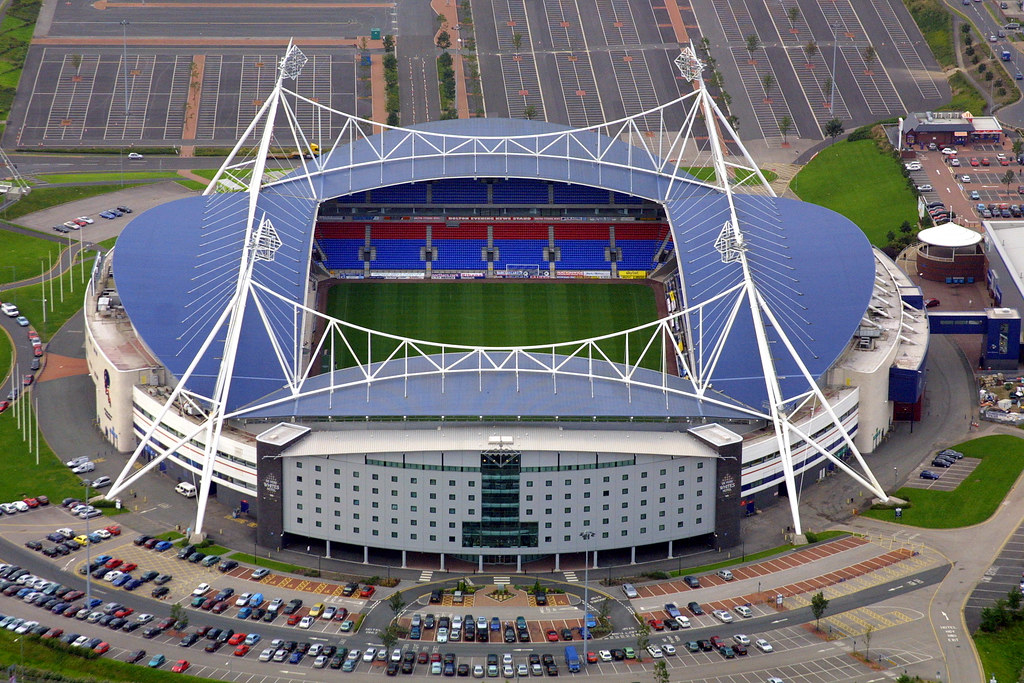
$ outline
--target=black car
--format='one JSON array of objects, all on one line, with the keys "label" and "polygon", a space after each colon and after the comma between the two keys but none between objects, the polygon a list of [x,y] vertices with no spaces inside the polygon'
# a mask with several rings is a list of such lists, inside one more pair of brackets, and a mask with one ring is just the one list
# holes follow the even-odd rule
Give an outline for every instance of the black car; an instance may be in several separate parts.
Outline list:
[{"label": "black car", "polygon": [[683,577],[683,580],[686,585],[691,588],[699,588],[701,584],[697,577],[688,575]]},{"label": "black car", "polygon": [[534,598],[537,606],[543,606],[547,605],[546,591],[542,590],[534,592]]},{"label": "black car", "polygon": [[125,623],[121,630],[127,633],[131,633],[137,630],[144,625],[136,621],[130,621]]},{"label": "black car", "polygon": [[180,559],[185,559],[192,555],[192,554],[196,552],[196,548],[195,545],[189,544],[180,549],[176,556]]},{"label": "black car", "polygon": [[181,639],[178,644],[179,647],[190,647],[197,642],[201,638],[198,633],[192,633],[187,635]]},{"label": "black car", "polygon": [[344,662],[344,658],[339,655],[334,655],[331,659],[328,666],[332,669],[340,669]]},{"label": "black car", "polygon": [[157,585],[162,586],[172,580],[173,576],[169,574],[162,574],[153,581]]},{"label": "black car", "polygon": [[125,661],[129,663],[135,663],[141,660],[146,656],[147,652],[144,650],[135,650],[128,654]]},{"label": "black car", "polygon": [[169,593],[169,588],[165,586],[157,586],[151,593],[152,597],[157,598],[161,598]]},{"label": "black car", "polygon": [[147,541],[153,537],[146,535],[140,535],[133,539],[133,544],[136,546],[141,546]]},{"label": "black car", "polygon": [[[220,602],[228,599],[233,596],[235,592],[233,588],[228,587],[221,590],[215,597],[216,602]],[[301,600],[300,603],[301,606]]]},{"label": "black car", "polygon": [[212,641],[205,646],[204,649],[206,652],[211,653],[217,652],[223,645],[223,642],[217,641]]},{"label": "black car", "polygon": [[696,641],[698,646],[700,650],[706,652],[710,652],[714,650],[714,647],[710,641],[706,639],[701,639]]},{"label": "black car", "polygon": [[291,615],[298,611],[302,606],[304,602],[300,599],[296,598],[291,600],[285,607],[282,612],[286,615]]},{"label": "black car", "polygon": [[205,637],[209,640],[216,640],[222,631],[218,628],[211,628],[205,633]]},{"label": "black car", "polygon": [[342,595],[347,597],[352,596],[354,592],[358,589],[358,583],[347,583],[343,589]]},{"label": "black car", "polygon": [[163,633],[163,631],[156,627],[151,627],[146,629],[143,633],[143,637],[147,639],[151,639]]},{"label": "black car", "polygon": [[258,621],[264,617],[266,610],[262,608],[255,608],[252,612],[250,618],[254,621]]},{"label": "black car", "polygon": [[435,628],[436,620],[434,614],[426,614],[423,621],[423,628],[427,630]]},{"label": "black car", "polygon": [[517,639],[515,630],[511,627],[506,627],[504,631],[504,639],[506,643],[515,643]]},{"label": "black car", "polygon": [[933,471],[927,469],[920,472],[919,477],[923,479],[934,480],[939,479],[941,475]]},{"label": "black car", "polygon": [[687,606],[689,611],[694,615],[698,616],[705,614],[699,603],[693,601],[689,602]]},{"label": "black car", "polygon": [[954,462],[943,458],[936,458],[930,463],[934,467],[939,467],[948,468],[952,466],[953,463]]},{"label": "black car", "polygon": [[218,568],[221,572],[225,572],[230,571],[238,567],[239,563],[234,560],[224,560],[219,564]]},{"label": "black car", "polygon": [[116,206],[117,210],[125,214],[129,214],[132,213],[132,209],[126,206]]}]

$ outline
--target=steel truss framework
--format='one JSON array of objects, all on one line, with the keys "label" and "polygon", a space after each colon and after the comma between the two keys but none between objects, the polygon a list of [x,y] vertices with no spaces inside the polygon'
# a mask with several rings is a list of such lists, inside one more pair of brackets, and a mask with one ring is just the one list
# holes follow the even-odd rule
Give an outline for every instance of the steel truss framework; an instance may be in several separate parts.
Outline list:
[{"label": "steel truss framework", "polygon": [[[706,89],[701,76],[703,66],[690,46],[676,60],[684,78],[692,80],[694,91],[665,106],[593,128],[515,137],[478,137],[393,128],[386,135],[366,136],[375,123],[329,109],[328,115],[344,117],[341,131],[327,153],[317,157],[309,134],[297,124],[290,98],[320,107],[284,88],[285,80],[296,76],[304,60],[298,48],[290,45],[271,94],[208,188],[206,194],[244,185],[248,197],[240,257],[210,318],[214,321],[209,333],[106,496],[115,497],[192,439],[202,440],[204,452],[194,533],[201,538],[218,445],[226,420],[304,397],[364,386],[368,395],[374,383],[408,381],[423,375],[445,376],[513,372],[517,383],[523,375],[546,375],[557,393],[559,376],[585,377],[593,388],[598,382],[612,382],[689,398],[771,423],[776,435],[795,530],[802,533],[792,447],[800,440],[882,499],[887,497],[802,358],[799,334],[779,310],[785,300],[783,277],[755,277],[755,261],[772,264],[772,256],[756,252],[738,215],[736,195],[763,196],[768,214],[774,193]],[[528,159],[542,178],[542,160],[585,162],[593,185],[602,186],[602,175],[626,173],[633,193],[666,204],[692,191],[723,195],[729,209],[713,244],[721,263],[735,265],[736,281],[705,301],[686,303],[663,319],[612,334],[558,344],[521,347],[479,347],[438,343],[384,333],[332,318],[286,296],[253,275],[256,262],[274,260],[283,240],[258,205],[261,194],[274,191],[321,200],[319,178],[339,162],[350,170],[384,168],[383,162],[406,157],[420,162],[433,158],[440,162],[440,178],[448,164],[503,157],[511,175]],[[257,313],[286,381],[286,391],[242,410],[228,407],[242,324],[247,308]],[[751,317],[767,398],[759,409],[732,402],[712,389],[712,379],[736,320],[745,313]],[[287,178],[276,177],[266,168],[280,110],[298,148],[311,152]],[[857,469],[801,428],[798,414],[807,407],[826,412],[841,437],[841,446],[856,461]],[[165,416],[178,400],[203,409],[194,429],[167,445],[152,440]],[[223,338],[223,354],[213,391],[204,397],[185,388],[201,359],[216,343]],[[356,372],[345,372],[344,381],[312,382],[315,361],[326,355],[333,369],[341,353],[356,359]],[[787,355],[799,370],[804,388],[788,395],[783,391],[773,355]],[[314,320],[322,331],[312,352],[304,355],[298,341]],[[663,124],[668,106],[686,108],[684,126],[671,132]],[[661,358],[660,382],[640,370],[641,358]],[[690,166],[709,165],[715,173],[704,179],[684,172],[683,159]],[[606,341],[624,337],[623,357],[608,357]],[[645,134],[634,121],[662,120],[661,133]],[[394,348],[385,358],[373,358],[374,342]],[[669,377],[668,359],[671,352],[683,381]],[[136,463],[147,447],[157,456],[136,470]],[[401,178],[383,178],[383,169],[377,185],[402,183]],[[675,337],[681,328],[690,342],[684,348]],[[681,227],[671,225],[672,239],[678,246]],[[246,140],[259,141],[243,159]],[[716,133],[700,137],[702,129]]]}]

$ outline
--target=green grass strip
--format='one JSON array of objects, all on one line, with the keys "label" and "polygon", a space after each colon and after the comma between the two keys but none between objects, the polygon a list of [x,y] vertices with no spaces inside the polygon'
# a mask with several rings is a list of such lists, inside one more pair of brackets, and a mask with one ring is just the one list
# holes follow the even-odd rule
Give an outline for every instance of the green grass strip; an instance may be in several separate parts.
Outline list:
[{"label": "green grass strip", "polygon": [[189,179],[180,179],[175,181],[180,185],[188,189],[202,192],[207,186],[207,184],[197,181]]},{"label": "green grass strip", "polygon": [[[40,266],[47,264],[48,255],[51,259],[56,259],[61,251],[61,245],[35,236],[5,230],[0,233],[0,239],[3,245],[3,259],[0,263],[0,285],[32,278],[40,275]],[[0,293],[0,298],[6,300],[10,295]]]},{"label": "green grass strip", "polygon": [[987,677],[993,677],[999,681],[1017,681],[1019,674],[1024,668],[1024,623],[1018,623],[1008,628],[995,633],[976,632],[973,637],[985,672]]},{"label": "green grass strip", "polygon": [[267,568],[281,573],[300,574],[308,570],[309,568],[276,561],[266,558],[258,557],[248,554],[236,552],[231,555],[230,559]]},{"label": "green grass strip", "polygon": [[170,179],[181,177],[175,172],[171,171],[141,171],[128,173],[110,172],[51,174],[44,174],[33,176],[37,179],[54,184],[122,181],[129,182],[143,180]]},{"label": "green grass strip", "polygon": [[[789,544],[785,544],[776,547],[753,553],[749,553],[739,558],[732,558],[721,562],[682,569],[670,572],[671,576],[676,577],[680,576],[702,574],[737,565],[770,557],[802,548],[807,546]],[[826,531],[815,535],[817,542],[823,541],[842,536],[848,536],[849,532],[839,531]],[[730,552],[736,552],[735,547]]]},{"label": "green grass strip", "polygon": [[[887,232],[897,232],[903,220],[917,224],[916,198],[909,186],[898,161],[880,151],[873,140],[859,140],[854,142],[839,142],[827,147],[816,155],[794,178],[790,186],[801,199],[826,207],[845,216],[859,226],[872,244],[882,247],[888,244]],[[836,182],[841,178],[849,179],[845,182]]]},{"label": "green grass strip", "polygon": [[[898,498],[909,501],[910,505],[904,508],[902,519],[897,521],[892,510],[869,510],[863,514],[876,519],[892,521],[909,526],[940,529],[965,527],[983,522],[995,512],[1024,469],[1024,440],[1012,435],[994,435],[969,441],[954,447],[968,457],[978,458],[982,460],[971,474],[953,491],[942,491],[903,487],[894,494]],[[942,473],[943,468],[931,468]]]},{"label": "green grass strip", "polygon": [[[84,264],[76,262],[73,268],[57,278],[47,281],[45,285],[41,283],[9,290],[4,295],[5,300],[14,302],[25,317],[26,316],[45,342],[73,315],[82,307],[85,285],[90,275],[92,266],[95,260],[95,253],[90,251]],[[47,309],[45,319],[43,315],[43,302],[45,296]],[[63,290],[63,301],[61,296]]]}]

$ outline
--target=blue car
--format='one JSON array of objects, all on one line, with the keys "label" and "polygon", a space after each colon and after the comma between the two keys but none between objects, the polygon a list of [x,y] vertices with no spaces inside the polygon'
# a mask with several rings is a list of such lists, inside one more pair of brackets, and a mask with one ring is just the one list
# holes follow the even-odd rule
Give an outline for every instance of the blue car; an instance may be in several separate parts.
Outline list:
[{"label": "blue car", "polygon": [[161,541],[154,546],[154,550],[161,552],[165,551],[173,547],[173,543],[165,540],[166,541]]},{"label": "blue car", "polygon": [[289,658],[289,664],[298,664],[302,659],[304,655],[302,652],[296,651],[291,654]]},{"label": "blue car", "polygon": [[114,580],[112,583],[115,587],[122,587],[134,578],[129,574],[123,574],[123,575]]},{"label": "blue car", "polygon": [[257,633],[250,633],[245,639],[244,644],[250,646],[250,647],[256,645],[261,639],[261,635]]},{"label": "blue car", "polygon": [[166,661],[166,657],[162,654],[157,654],[152,657],[148,663],[149,668],[156,668],[162,666]]},{"label": "blue car", "polygon": [[923,470],[919,475],[921,479],[937,480],[940,478],[940,474],[930,470]]},{"label": "blue car", "polygon": [[29,593],[34,591],[35,589],[29,587],[25,587],[18,590],[14,597],[20,598],[24,598],[24,596],[29,594]]},{"label": "blue car", "polygon": [[250,617],[252,612],[252,608],[246,606],[241,608],[236,616],[239,619],[246,619]]},{"label": "blue car", "polygon": [[91,532],[87,537],[91,543],[99,543],[104,540],[102,536],[95,532]]},{"label": "blue car", "polygon": [[88,609],[92,609],[103,603],[103,600],[98,598],[92,598],[85,603],[85,607]]},{"label": "blue car", "polygon": [[133,578],[124,585],[125,590],[129,591],[133,591],[137,588],[141,586],[144,582],[137,578]]},{"label": "blue car", "polygon": [[113,214],[108,211],[103,211],[99,213],[99,217],[100,216],[106,219],[112,219],[116,217]]}]

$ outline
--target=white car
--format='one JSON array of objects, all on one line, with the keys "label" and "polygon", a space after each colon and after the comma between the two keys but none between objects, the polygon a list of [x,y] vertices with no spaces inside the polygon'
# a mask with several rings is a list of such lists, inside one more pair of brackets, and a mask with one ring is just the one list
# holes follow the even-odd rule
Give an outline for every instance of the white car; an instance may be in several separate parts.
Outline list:
[{"label": "white car", "polygon": [[766,679],[766,683],[786,683],[783,679],[776,677],[773,676]]},{"label": "white car", "polygon": [[653,658],[661,658],[665,655],[662,650],[659,646],[651,644],[647,648],[648,652],[650,653]]},{"label": "white car", "polygon": [[28,505],[23,501],[20,500],[16,501],[11,502],[19,512],[26,512],[30,509]]},{"label": "white car", "polygon": [[749,637],[744,634],[736,634],[732,637],[735,643],[745,646],[749,646],[751,642]]},{"label": "white car", "polygon": [[139,160],[144,158],[142,154],[140,153],[134,152],[130,152],[128,155],[128,159],[133,160]]},{"label": "white car", "polygon": [[311,646],[306,654],[307,657],[316,657],[322,654],[323,649],[323,645],[318,643]]},{"label": "white car", "polygon": [[210,590],[210,585],[204,582],[199,584],[192,592],[192,596],[198,596],[203,595]]},{"label": "white car", "polygon": [[515,670],[511,664],[504,664],[502,674],[506,679],[510,679],[515,677]]},{"label": "white car", "polygon": [[661,645],[661,647],[665,655],[672,656],[676,655],[676,648],[670,644],[666,643]]},{"label": "white car", "polygon": [[905,164],[905,168],[909,171],[918,171],[922,170],[922,165],[918,162],[910,162]]},{"label": "white car", "polygon": [[754,641],[755,648],[756,647],[763,652],[768,653],[773,651],[773,647],[767,640],[763,639],[758,639]]},{"label": "white car", "polygon": [[598,656],[601,662],[606,662],[604,663],[611,662],[613,659],[610,650],[601,650],[598,652]]},{"label": "white car", "polygon": [[945,155],[957,155],[958,151],[954,148],[946,147],[941,150],[941,153]]},{"label": "white car", "polygon": [[961,178],[961,182],[965,184],[969,184],[973,181],[972,180],[970,175],[962,175]]},{"label": "white car", "polygon": [[252,596],[252,593],[246,592],[240,595],[235,601],[235,606],[242,607],[246,605]]},{"label": "white car", "polygon": [[15,633],[20,634],[25,634],[30,630],[35,628],[40,625],[38,621],[27,621],[22,624],[16,629],[15,628]]},{"label": "white car", "polygon": [[724,610],[712,610],[712,615],[724,623],[731,623],[733,619],[732,615],[728,612]]},{"label": "white car", "polygon": [[82,221],[88,224],[93,224],[95,220],[87,216],[81,216],[76,219],[77,220]]},{"label": "white car", "polygon": [[961,166],[961,163],[959,159],[960,158],[954,157],[950,160],[950,165],[954,167],[958,167]]},{"label": "white car", "polygon": [[929,192],[933,190],[933,186],[930,184],[925,184],[918,186],[917,189],[920,192]]},{"label": "white car", "polygon": [[687,616],[680,615],[673,620],[678,624],[680,628],[690,628],[691,624]]},{"label": "white car", "polygon": [[525,678],[529,677],[529,669],[527,664],[522,663],[517,666],[517,670],[516,675],[520,678]]},{"label": "white car", "polygon": [[472,674],[474,678],[484,678],[484,669],[482,665],[477,664],[473,668]]},{"label": "white car", "polygon": [[13,504],[9,503],[0,503],[0,510],[7,514],[17,514],[17,508]]},{"label": "white car", "polygon": [[302,617],[298,625],[299,628],[304,629],[309,629],[314,622],[314,618],[309,615]]},{"label": "white car", "polygon": [[438,628],[436,635],[436,642],[441,643],[448,643],[448,630],[444,628]]},{"label": "white car", "polygon": [[112,534],[108,530],[104,529],[99,529],[94,532],[102,539],[107,539],[111,538]]},{"label": "white car", "polygon": [[431,663],[430,671],[431,675],[441,675],[442,671],[442,664],[439,660]]},{"label": "white car", "polygon": [[72,643],[72,647],[81,647],[85,645],[91,638],[88,636],[81,636]]},{"label": "white car", "polygon": [[77,466],[89,461],[91,459],[87,456],[80,456],[66,462],[67,467],[72,468],[77,467]]},{"label": "white car", "polygon": [[391,653],[390,657],[390,661],[395,662],[400,662],[402,658],[402,650],[399,648],[394,648]]},{"label": "white car", "polygon": [[463,624],[463,617],[460,615],[454,615],[451,620],[451,630],[461,629]]},{"label": "white car", "polygon": [[103,580],[108,582],[112,582],[124,576],[124,572],[117,570],[113,570],[108,572],[103,576]]},{"label": "white car", "polygon": [[258,661],[263,662],[269,662],[272,658],[275,652],[275,648],[268,647],[263,650],[258,657]]},{"label": "white car", "polygon": [[71,471],[75,474],[83,474],[89,472],[95,471],[95,465],[92,461],[88,461],[75,467]]},{"label": "white car", "polygon": [[362,658],[364,662],[372,662],[376,654],[376,650],[374,646],[369,646],[363,654]]}]

